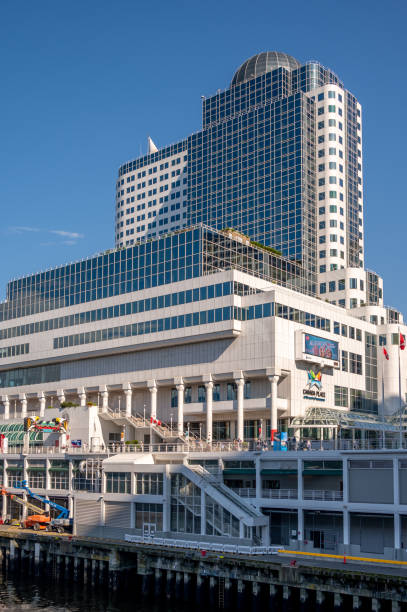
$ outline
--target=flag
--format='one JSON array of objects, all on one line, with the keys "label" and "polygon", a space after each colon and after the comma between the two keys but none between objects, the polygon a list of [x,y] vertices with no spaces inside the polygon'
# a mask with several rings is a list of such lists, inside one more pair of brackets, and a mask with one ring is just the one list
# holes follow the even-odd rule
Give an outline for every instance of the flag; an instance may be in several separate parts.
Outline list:
[{"label": "flag", "polygon": [[388,359],[389,361],[389,355],[386,349],[386,348],[383,347],[383,353],[387,361]]},{"label": "flag", "polygon": [[405,337],[404,335],[400,333],[400,350],[404,350],[406,345],[405,342]]}]

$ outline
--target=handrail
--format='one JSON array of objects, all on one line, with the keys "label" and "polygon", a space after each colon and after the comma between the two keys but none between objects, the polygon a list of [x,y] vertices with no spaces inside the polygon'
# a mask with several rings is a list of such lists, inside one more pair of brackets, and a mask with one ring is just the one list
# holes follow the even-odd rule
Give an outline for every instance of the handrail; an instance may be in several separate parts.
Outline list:
[{"label": "handrail", "polygon": [[298,499],[298,493],[297,489],[262,489],[262,498],[279,499]]},{"label": "handrail", "polygon": [[334,490],[303,490],[303,496],[304,500],[329,501],[343,501],[343,492]]}]

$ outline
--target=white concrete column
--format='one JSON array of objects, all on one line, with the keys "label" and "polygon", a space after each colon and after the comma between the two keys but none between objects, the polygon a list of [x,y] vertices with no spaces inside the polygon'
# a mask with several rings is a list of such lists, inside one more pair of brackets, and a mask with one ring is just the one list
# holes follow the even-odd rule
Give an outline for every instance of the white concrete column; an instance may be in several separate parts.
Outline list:
[{"label": "white concrete column", "polygon": [[[2,509],[1,514],[3,523],[7,516],[7,497],[6,495],[2,495]],[[6,486],[6,483],[3,484]]]},{"label": "white concrete column", "polygon": [[304,539],[304,512],[302,506],[301,506],[299,507],[298,508],[298,519],[297,540],[301,543]]},{"label": "white concrete column", "polygon": [[201,488],[201,535],[205,535],[206,533],[206,505],[205,490]]},{"label": "white concrete column", "polygon": [[[344,546],[349,546],[350,544],[350,517],[349,512],[346,508],[343,512],[343,542]],[[347,552],[346,550],[345,548],[345,552]]]},{"label": "white concrete column", "polygon": [[298,459],[297,462],[297,496],[298,500],[303,500],[303,473],[302,475],[303,468],[303,464],[302,459]]},{"label": "white concrete column", "polygon": [[400,514],[396,512],[394,514],[394,548],[396,549],[400,549],[401,547],[401,523]]},{"label": "white concrete column", "polygon": [[8,396],[6,395],[7,396],[3,396],[4,414],[4,419],[7,420],[10,418],[10,404]]},{"label": "white concrete column", "polygon": [[258,437],[262,440],[266,440],[266,424],[265,419],[260,419],[260,434]]},{"label": "white concrete column", "polygon": [[150,399],[150,414],[151,418],[156,419],[157,419],[157,389],[156,382],[154,381],[153,380],[151,386],[149,383]]},{"label": "white concrete column", "polygon": [[244,378],[236,378],[235,382],[237,386],[237,437],[240,441],[244,440]]},{"label": "white concrete column", "polygon": [[125,412],[126,416],[131,416],[132,412],[132,390],[130,385],[129,382],[127,387],[124,391],[125,399]]},{"label": "white concrete column", "polygon": [[104,413],[108,411],[108,405],[109,395],[106,386],[103,389],[102,393],[101,391],[102,403],[102,412],[104,412]]},{"label": "white concrete column", "polygon": [[303,500],[303,473],[302,475],[303,468],[303,464],[302,459],[297,459],[297,495],[299,507],[298,510],[298,517],[297,538],[300,543],[304,540],[303,508],[302,509]]},{"label": "white concrete column", "polygon": [[24,393],[21,397],[21,415],[24,419],[27,415],[27,401],[26,396]]},{"label": "white concrete column", "polygon": [[278,418],[277,403],[278,385],[279,375],[272,375],[268,377],[271,385],[271,392],[270,396],[271,400],[270,405],[270,421],[271,437],[273,437],[273,432],[276,432],[278,427]]},{"label": "white concrete column", "polygon": [[64,390],[62,389],[57,391],[57,396],[60,403],[60,404],[64,403],[66,399],[65,397]]},{"label": "white concrete column", "polygon": [[393,481],[394,499],[394,503],[397,507],[400,503],[399,484],[399,469],[398,458],[394,456],[393,461]]},{"label": "white concrete column", "polygon": [[206,393],[206,436],[208,444],[212,444],[213,430],[213,381],[209,381],[205,383]]},{"label": "white concrete column", "polygon": [[46,488],[47,490],[51,489],[51,484],[50,471],[51,463],[49,459],[46,459]]},{"label": "white concrete column", "polygon": [[86,393],[84,388],[82,387],[78,395],[79,395],[80,403],[80,407],[86,407]]},{"label": "white concrete column", "polygon": [[343,461],[343,501],[344,505],[347,505],[348,501],[349,494],[348,475],[348,460],[345,458]]},{"label": "white concrete column", "polygon": [[262,497],[262,489],[261,468],[261,461],[260,457],[257,457],[255,461],[256,477],[256,498],[259,499]]},{"label": "white concrete column", "polygon": [[7,469],[8,465],[8,461],[5,457],[4,459],[3,478],[3,484],[5,488],[9,486],[9,481]]},{"label": "white concrete column", "polygon": [[178,394],[177,425],[178,435],[182,436],[184,432],[184,384],[179,382],[176,387]]},{"label": "white concrete column", "polygon": [[41,394],[39,396],[39,403],[40,413],[39,415],[42,419],[45,415],[46,399],[44,394],[42,391]]},{"label": "white concrete column", "polygon": [[165,469],[163,476],[164,480],[163,481],[163,532],[170,532],[171,530],[170,513],[171,515],[171,479],[170,466],[166,464]]}]

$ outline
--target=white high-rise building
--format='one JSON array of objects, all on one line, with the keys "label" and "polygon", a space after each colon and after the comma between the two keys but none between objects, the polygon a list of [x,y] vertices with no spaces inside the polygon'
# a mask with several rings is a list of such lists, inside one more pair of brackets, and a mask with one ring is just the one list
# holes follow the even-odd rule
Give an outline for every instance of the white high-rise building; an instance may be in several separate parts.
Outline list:
[{"label": "white high-rise building", "polygon": [[128,246],[138,242],[147,240],[169,232],[175,231],[185,226],[187,217],[187,163],[186,144],[181,143],[158,150],[149,137],[148,144],[149,150],[146,156],[120,166],[119,175],[116,185],[115,231],[117,247]]},{"label": "white high-rise building", "polygon": [[[302,263],[307,282],[313,285],[313,293],[330,302],[345,308],[357,308],[366,304],[382,306],[382,280],[373,273],[365,271],[363,204],[362,135],[361,106],[355,97],[348,91],[335,73],[316,62],[302,63],[282,52],[265,52],[250,58],[238,68],[228,89],[203,100],[203,130],[172,146],[158,151],[150,138],[148,154],[122,166],[119,171],[116,199],[116,246],[129,245],[181,227],[201,222],[218,229],[232,228],[242,232],[253,240],[276,249],[291,260]],[[170,165],[179,162],[176,171]]]}]

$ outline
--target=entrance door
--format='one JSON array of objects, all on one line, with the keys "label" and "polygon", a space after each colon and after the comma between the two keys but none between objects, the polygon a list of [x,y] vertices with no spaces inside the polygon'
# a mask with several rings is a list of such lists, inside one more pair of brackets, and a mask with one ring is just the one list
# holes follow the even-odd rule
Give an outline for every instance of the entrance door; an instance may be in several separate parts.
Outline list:
[{"label": "entrance door", "polygon": [[322,531],[318,530],[311,530],[310,535],[313,542],[313,547],[319,549],[324,548],[324,534]]},{"label": "entrance door", "polygon": [[310,533],[310,538],[313,542],[314,548],[318,548],[322,550],[336,550],[337,537],[335,532],[331,531],[312,530]]},{"label": "entrance door", "polygon": [[156,524],[150,523],[143,523],[143,536],[146,537],[154,537],[154,536],[156,532]]}]

